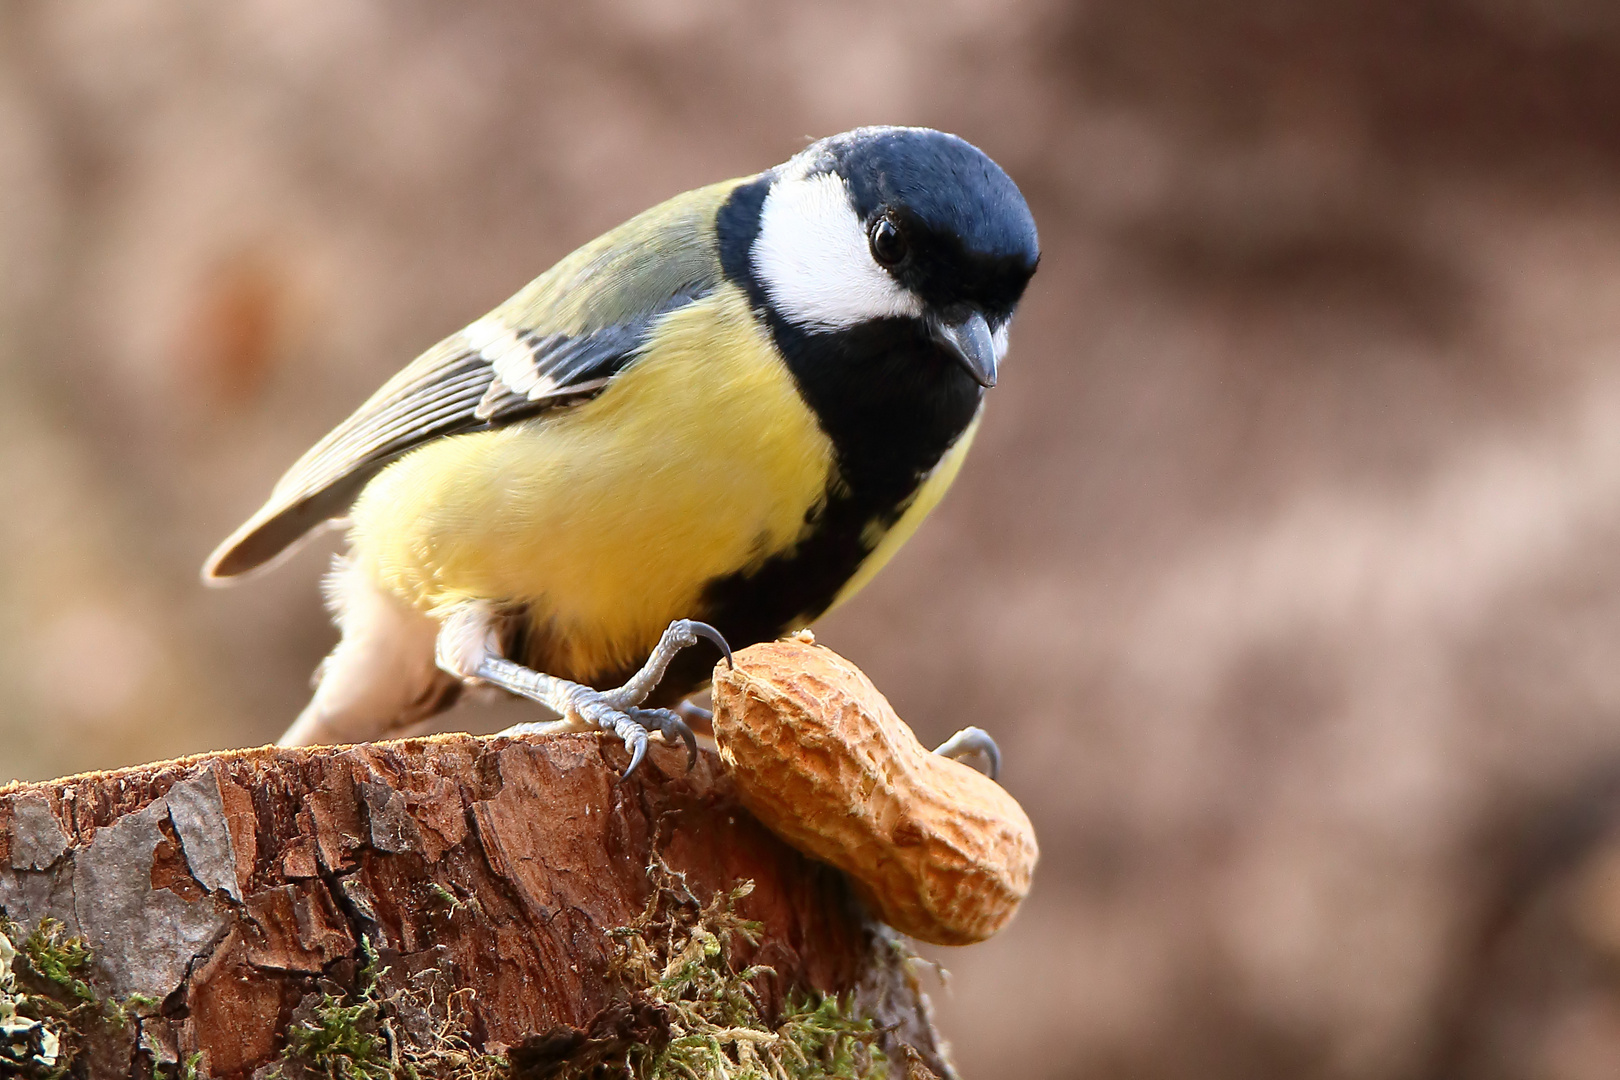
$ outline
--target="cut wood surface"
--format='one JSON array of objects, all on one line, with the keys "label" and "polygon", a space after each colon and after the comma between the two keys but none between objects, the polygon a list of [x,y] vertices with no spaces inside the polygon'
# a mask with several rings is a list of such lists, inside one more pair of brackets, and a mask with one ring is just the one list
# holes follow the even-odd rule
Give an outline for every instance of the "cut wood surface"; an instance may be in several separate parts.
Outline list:
[{"label": "cut wood surface", "polygon": [[729,778],[709,752],[686,774],[684,750],[655,747],[635,779],[620,781],[624,750],[595,734],[516,740],[453,735],[352,747],[237,751],[0,789],[0,907],[15,925],[31,929],[53,918],[92,949],[89,983],[109,1000],[154,999],[123,1035],[84,1048],[74,1072],[95,1077],[143,1076],[194,1061],[207,1077],[251,1077],[282,1058],[288,1026],[326,989],[355,991],[368,941],[378,953],[383,993],[422,992],[417,1000],[444,1002],[457,993],[462,1033],[475,1049],[495,1052],[593,1030],[615,999],[612,928],[628,925],[644,908],[651,888],[647,867],[656,854],[701,898],[753,881],[737,912],[764,925],[760,941],[743,959],[775,970],[756,981],[772,1009],[794,988],[858,994],[860,1010],[886,1028],[890,1052],[948,1076],[910,965],[898,962],[891,933],[870,921],[840,875],[780,842],[737,803]]}]

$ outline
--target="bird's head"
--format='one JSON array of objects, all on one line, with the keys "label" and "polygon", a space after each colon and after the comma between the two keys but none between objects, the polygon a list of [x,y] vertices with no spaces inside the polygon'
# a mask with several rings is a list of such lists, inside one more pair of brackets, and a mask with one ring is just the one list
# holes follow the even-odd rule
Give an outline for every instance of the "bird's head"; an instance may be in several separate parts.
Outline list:
[{"label": "bird's head", "polygon": [[1008,324],[1040,257],[1036,228],[1023,196],[1008,175],[980,150],[956,136],[922,128],[868,127],[818,141],[770,174],[749,256],[752,275],[778,317],[807,334],[835,333],[886,320],[913,320],[982,386],[992,386],[1007,345]]}]

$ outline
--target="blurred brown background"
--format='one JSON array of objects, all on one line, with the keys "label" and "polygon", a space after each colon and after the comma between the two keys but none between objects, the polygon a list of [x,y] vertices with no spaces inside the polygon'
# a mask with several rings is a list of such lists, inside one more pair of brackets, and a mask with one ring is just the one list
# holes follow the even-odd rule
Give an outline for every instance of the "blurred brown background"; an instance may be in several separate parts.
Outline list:
[{"label": "blurred brown background", "polygon": [[[301,450],[418,350],[477,316],[577,244],[673,192],[779,162],[810,138],[872,121],[936,125],[976,141],[1024,186],[1045,248],[976,452],[951,498],[874,587],[819,632],[867,669],[926,740],[978,722],[1003,739],[1009,785],[1036,818],[1045,857],[1028,907],[1000,939],[943,956],[955,976],[939,1005],[968,1077],[1598,1078],[1620,1071],[1620,564],[1620,10],[1607,0],[1044,0],[766,5],[724,0],[439,5],[338,0],[59,4],[0,2],[0,783],[273,739],[304,700],[308,673],[333,640],[315,588],[332,543],[317,544],[275,575],[220,593],[197,585],[197,565]],[[491,731],[513,712],[457,710],[448,723]]]}]

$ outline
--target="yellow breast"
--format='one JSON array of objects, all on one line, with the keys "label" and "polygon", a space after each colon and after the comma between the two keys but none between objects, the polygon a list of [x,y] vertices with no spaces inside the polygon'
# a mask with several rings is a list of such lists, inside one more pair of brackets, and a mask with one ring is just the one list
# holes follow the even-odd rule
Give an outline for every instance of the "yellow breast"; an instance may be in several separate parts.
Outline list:
[{"label": "yellow breast", "polygon": [[671,619],[692,614],[706,581],[752,567],[793,545],[806,529],[806,512],[823,497],[833,465],[833,449],[741,292],[727,284],[708,297],[663,316],[644,354],[619,374],[599,396],[574,408],[496,430],[442,438],[389,465],[364,491],[353,509],[352,554],[386,587],[424,610],[438,613],[469,599],[526,605],[564,650],[558,660],[578,676],[640,661]]}]

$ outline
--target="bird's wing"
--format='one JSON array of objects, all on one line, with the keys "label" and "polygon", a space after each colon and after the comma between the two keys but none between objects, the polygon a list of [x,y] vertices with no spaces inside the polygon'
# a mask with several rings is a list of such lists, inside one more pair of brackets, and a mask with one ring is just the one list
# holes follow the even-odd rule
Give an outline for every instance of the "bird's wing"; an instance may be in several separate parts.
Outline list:
[{"label": "bird's wing", "polygon": [[269,562],[322,522],[342,514],[377,471],[415,447],[435,438],[501,425],[597,394],[634,357],[657,318],[710,292],[722,279],[714,238],[715,215],[738,181],[729,181],[683,194],[629,221],[566,257],[490,314],[435,345],[385,383],[369,400],[301,457],[276,484],[267,503],[216,550],[203,568],[205,581],[237,576]]}]

